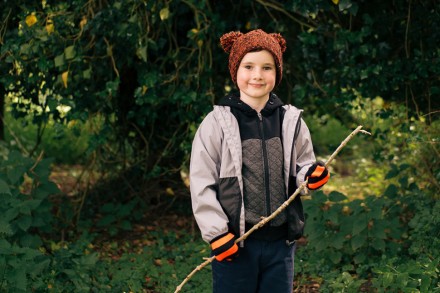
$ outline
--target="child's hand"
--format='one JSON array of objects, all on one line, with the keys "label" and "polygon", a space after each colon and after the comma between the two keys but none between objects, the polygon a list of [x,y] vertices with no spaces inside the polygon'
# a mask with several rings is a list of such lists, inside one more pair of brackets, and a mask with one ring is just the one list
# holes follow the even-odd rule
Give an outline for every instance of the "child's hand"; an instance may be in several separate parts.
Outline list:
[{"label": "child's hand", "polygon": [[327,183],[330,177],[330,174],[328,170],[323,162],[318,161],[312,165],[307,172],[304,179],[306,181],[308,177],[307,189],[314,190],[318,189]]},{"label": "child's hand", "polygon": [[212,251],[217,261],[221,261],[225,259],[230,260],[238,255],[238,246],[235,242],[236,238],[234,234],[233,234],[229,232],[226,233],[221,235],[215,238],[210,242]]}]

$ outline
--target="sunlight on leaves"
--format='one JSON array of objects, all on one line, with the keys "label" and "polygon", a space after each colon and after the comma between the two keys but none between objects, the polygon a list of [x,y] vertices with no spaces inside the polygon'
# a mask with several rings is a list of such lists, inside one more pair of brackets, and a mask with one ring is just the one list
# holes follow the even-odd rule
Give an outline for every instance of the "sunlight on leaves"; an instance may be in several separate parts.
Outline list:
[{"label": "sunlight on leaves", "polygon": [[80,25],[81,31],[86,24],[87,24],[87,20],[86,16],[83,16],[81,21],[80,22],[79,27]]},{"label": "sunlight on leaves", "polygon": [[63,83],[64,87],[67,88],[68,82],[68,77],[69,71],[64,71],[66,72],[63,72],[61,76]]},{"label": "sunlight on leaves", "polygon": [[49,35],[53,33],[54,31],[54,26],[53,21],[49,19],[48,21],[47,19],[46,30]]},{"label": "sunlight on leaves", "polygon": [[170,13],[168,8],[164,8],[160,10],[160,19],[163,21],[169,18],[169,15]]},{"label": "sunlight on leaves", "polygon": [[29,28],[30,27],[33,26],[37,21],[37,19],[35,15],[33,14],[29,15],[28,15],[25,20],[25,22]]}]

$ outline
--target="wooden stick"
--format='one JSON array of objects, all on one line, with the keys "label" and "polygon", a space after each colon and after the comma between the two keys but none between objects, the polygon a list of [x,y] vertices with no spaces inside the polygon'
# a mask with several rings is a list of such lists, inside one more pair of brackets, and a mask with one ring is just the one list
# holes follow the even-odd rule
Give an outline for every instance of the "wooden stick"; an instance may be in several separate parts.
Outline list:
[{"label": "wooden stick", "polygon": [[[302,183],[290,197],[278,208],[271,215],[267,217],[262,219],[259,223],[255,224],[253,227],[240,237],[235,240],[235,244],[236,243],[243,241],[252,233],[263,226],[274,218],[290,204],[302,190],[306,188],[307,180]],[[339,146],[328,159],[325,164],[326,168],[331,163],[336,156],[349,141],[359,132],[370,135],[372,134],[368,132],[360,129],[363,127],[359,125]],[[215,256],[212,256],[199,265],[184,279],[180,285],[176,287],[175,293],[179,292],[186,283],[192,278],[194,274],[201,270],[204,267],[212,262],[215,258]]]},{"label": "wooden stick", "polygon": [[364,130],[361,130],[362,126],[360,125],[343,141],[341,143],[339,146],[333,153],[329,158],[325,164],[326,167],[331,163],[336,156],[341,150],[348,142],[350,140],[359,132],[361,132],[365,134],[371,135],[372,134]]}]

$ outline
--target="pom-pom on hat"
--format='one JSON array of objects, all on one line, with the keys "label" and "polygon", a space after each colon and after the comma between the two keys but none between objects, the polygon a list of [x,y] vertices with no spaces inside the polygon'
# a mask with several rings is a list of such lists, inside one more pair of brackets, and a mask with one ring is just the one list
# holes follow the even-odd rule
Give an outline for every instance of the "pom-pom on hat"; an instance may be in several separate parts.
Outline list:
[{"label": "pom-pom on hat", "polygon": [[229,54],[229,68],[232,79],[235,84],[237,83],[237,71],[242,59],[248,52],[260,49],[270,51],[274,58],[276,69],[276,85],[279,85],[282,78],[282,69],[283,65],[282,56],[286,49],[286,41],[279,33],[271,33],[269,34],[260,29],[257,29],[244,34],[240,32],[230,32],[223,35],[220,39],[220,43],[224,51]]}]

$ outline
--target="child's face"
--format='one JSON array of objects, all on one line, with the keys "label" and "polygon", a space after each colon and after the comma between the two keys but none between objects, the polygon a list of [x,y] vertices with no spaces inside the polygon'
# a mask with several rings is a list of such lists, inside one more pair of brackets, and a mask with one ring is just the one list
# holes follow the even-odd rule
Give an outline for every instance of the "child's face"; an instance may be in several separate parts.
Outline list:
[{"label": "child's face", "polygon": [[276,71],[274,59],[271,53],[266,50],[255,52],[250,52],[245,55],[242,60],[237,71],[237,85],[240,91],[240,98],[245,101],[250,99],[254,101],[258,100],[261,101],[267,101],[269,94],[275,86],[276,78]]}]

